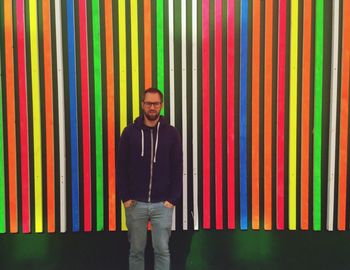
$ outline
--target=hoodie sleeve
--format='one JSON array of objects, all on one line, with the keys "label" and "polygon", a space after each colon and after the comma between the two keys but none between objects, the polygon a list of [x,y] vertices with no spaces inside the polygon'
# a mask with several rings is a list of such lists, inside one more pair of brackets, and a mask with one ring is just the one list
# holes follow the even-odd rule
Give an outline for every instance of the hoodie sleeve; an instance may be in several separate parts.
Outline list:
[{"label": "hoodie sleeve", "polygon": [[117,178],[117,190],[118,194],[123,202],[124,202],[130,199],[128,183],[128,177],[129,145],[129,141],[128,137],[127,128],[125,128],[120,138],[118,147],[117,158],[117,166],[116,170]]},{"label": "hoodie sleeve", "polygon": [[183,160],[182,145],[180,135],[176,129],[175,131],[176,133],[175,138],[175,142],[172,147],[171,152],[171,171],[172,169],[171,178],[171,189],[168,201],[174,205],[175,205],[180,197],[181,197],[183,181]]}]

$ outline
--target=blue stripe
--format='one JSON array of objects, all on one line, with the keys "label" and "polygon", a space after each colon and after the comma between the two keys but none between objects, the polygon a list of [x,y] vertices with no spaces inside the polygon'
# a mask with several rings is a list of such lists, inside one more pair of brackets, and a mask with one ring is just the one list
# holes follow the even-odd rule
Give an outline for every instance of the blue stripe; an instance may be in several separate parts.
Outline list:
[{"label": "blue stripe", "polygon": [[76,66],[75,43],[74,0],[67,0],[66,7],[67,14],[68,42],[68,67],[69,89],[70,115],[70,129],[71,145],[72,187],[72,214],[73,232],[79,231],[79,176],[78,143],[78,134],[77,111],[77,100],[76,77]]},{"label": "blue stripe", "polygon": [[241,47],[240,70],[240,127],[239,131],[240,135],[240,145],[239,143],[240,151],[240,209],[241,213],[240,218],[241,229],[247,229],[247,72],[248,50],[248,0],[242,0],[241,5]]}]

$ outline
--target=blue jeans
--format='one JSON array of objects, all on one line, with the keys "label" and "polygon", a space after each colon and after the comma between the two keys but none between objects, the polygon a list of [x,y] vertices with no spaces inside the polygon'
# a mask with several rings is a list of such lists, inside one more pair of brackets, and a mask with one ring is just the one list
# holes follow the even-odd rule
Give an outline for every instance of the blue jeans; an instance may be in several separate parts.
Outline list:
[{"label": "blue jeans", "polygon": [[152,242],[155,258],[154,257],[155,270],[170,270],[170,258],[169,245],[168,245],[171,232],[172,218],[173,208],[166,208],[162,202],[156,203],[135,202],[134,205],[125,209],[126,213],[126,221],[128,229],[128,236],[130,244],[129,263],[129,270],[144,270],[144,254],[147,238],[147,226],[149,220],[151,222]]}]

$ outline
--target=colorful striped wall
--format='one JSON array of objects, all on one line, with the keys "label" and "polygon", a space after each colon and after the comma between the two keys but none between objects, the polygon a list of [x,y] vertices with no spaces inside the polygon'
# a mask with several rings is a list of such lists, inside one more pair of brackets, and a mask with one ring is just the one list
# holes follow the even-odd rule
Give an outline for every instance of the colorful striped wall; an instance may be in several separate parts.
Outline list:
[{"label": "colorful striped wall", "polygon": [[0,233],[79,232],[127,230],[124,210],[117,195],[115,159],[120,132],[140,114],[140,98],[145,88],[158,87],[166,95],[163,114],[182,134],[184,155],[183,196],[173,215],[173,230],[223,229],[286,230],[347,230],[349,226],[347,190],[349,145],[348,140],[350,68],[350,0],[339,1],[311,0],[201,0],[61,0],[0,0]]}]

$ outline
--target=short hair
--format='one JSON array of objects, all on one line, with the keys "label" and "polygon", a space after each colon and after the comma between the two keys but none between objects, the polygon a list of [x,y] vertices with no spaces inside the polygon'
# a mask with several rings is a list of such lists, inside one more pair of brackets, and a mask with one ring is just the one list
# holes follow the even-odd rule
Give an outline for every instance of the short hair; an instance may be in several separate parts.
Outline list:
[{"label": "short hair", "polygon": [[163,94],[159,89],[155,88],[151,88],[153,87],[146,89],[143,94],[142,100],[143,102],[147,93],[151,93],[153,94],[155,93],[159,95],[161,99],[161,102],[163,102]]}]

